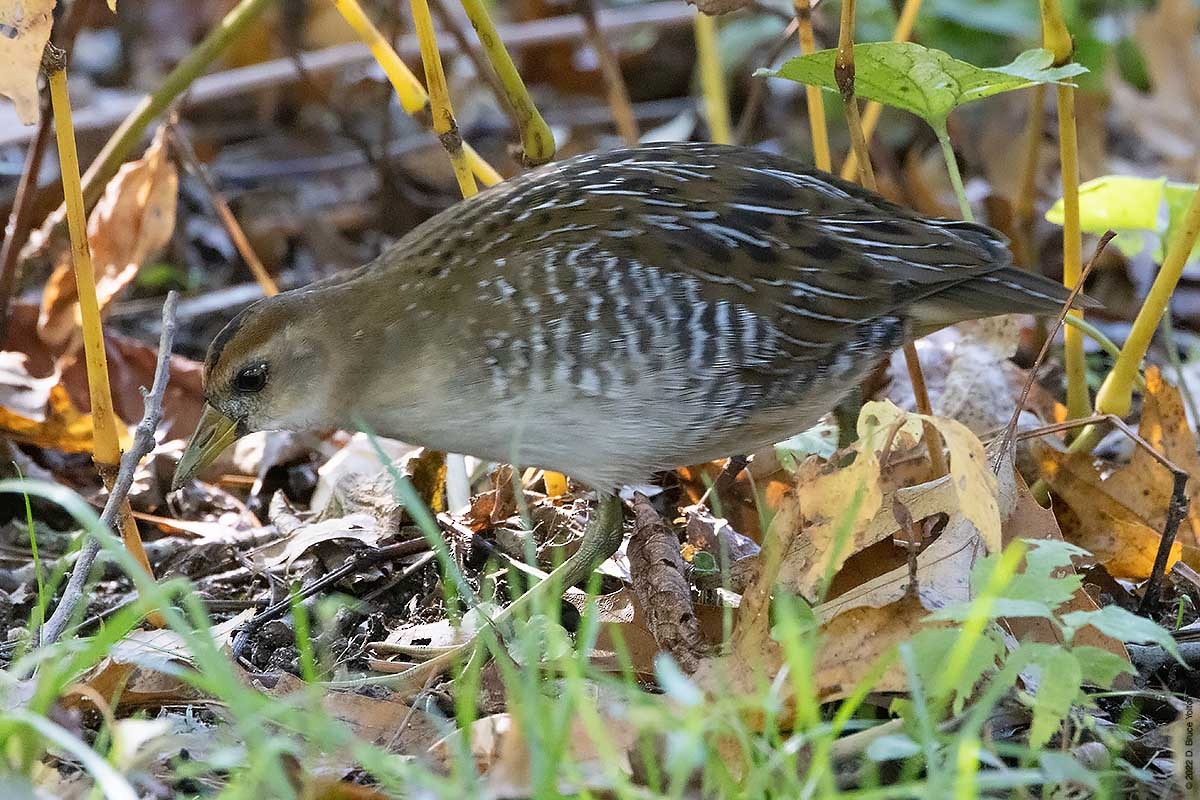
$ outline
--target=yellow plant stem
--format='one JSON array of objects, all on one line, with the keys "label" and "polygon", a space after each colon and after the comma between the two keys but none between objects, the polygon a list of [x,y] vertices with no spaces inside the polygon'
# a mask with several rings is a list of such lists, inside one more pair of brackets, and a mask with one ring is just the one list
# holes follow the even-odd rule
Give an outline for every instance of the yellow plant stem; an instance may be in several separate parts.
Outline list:
[{"label": "yellow plant stem", "polygon": [[427,82],[433,119],[433,127],[449,156],[462,196],[467,198],[475,195],[478,190],[469,164],[466,158],[462,141],[454,115],[429,8],[426,0],[409,0]]},{"label": "yellow plant stem", "polygon": [[855,75],[854,50],[855,0],[842,0],[838,45],[834,71],[835,80],[842,98],[852,147],[852,152],[856,154],[859,164],[859,182],[868,189],[875,191],[877,187],[854,89]]},{"label": "yellow plant stem", "polygon": [[[1064,218],[1063,235],[1063,283],[1068,288],[1073,288],[1079,279],[1082,268],[1082,234],[1080,224],[1078,155],[1075,116],[1074,87],[1058,86],[1057,93]],[[1069,418],[1080,418],[1088,415],[1091,411],[1086,378],[1086,367],[1082,335],[1074,327],[1064,330],[1065,362],[1067,381],[1067,409]],[[1082,310],[1071,310],[1073,316],[1082,316]]]},{"label": "yellow plant stem", "polygon": [[394,87],[401,105],[406,113],[413,115],[425,108],[429,101],[428,95],[418,79],[406,66],[387,40],[366,15],[357,0],[333,0],[335,7],[367,47]]},{"label": "yellow plant stem", "polygon": [[[1063,283],[1068,288],[1073,288],[1079,279],[1082,268],[1082,235],[1080,226],[1078,188],[1079,178],[1074,86],[1061,85],[1057,88],[1057,106],[1064,219],[1063,230]],[[1086,367],[1082,337],[1076,330],[1069,328],[1064,331],[1065,367],[1067,378],[1067,409],[1069,418],[1080,418],[1088,415],[1091,409],[1086,382]],[[1059,0],[1041,0],[1040,7],[1044,47],[1053,54],[1055,67],[1069,63],[1073,55],[1074,45],[1066,25]],[[1082,315],[1081,311],[1073,310],[1072,315]]]},{"label": "yellow plant stem", "polygon": [[697,10],[695,18],[695,37],[699,67],[701,87],[705,103],[706,113],[711,141],[720,144],[728,144],[732,142],[732,130],[729,113],[729,106],[723,71],[720,60],[715,19]]},{"label": "yellow plant stem", "polygon": [[536,166],[550,161],[555,155],[555,144],[552,131],[537,109],[516,67],[481,0],[461,0],[461,4],[477,34],[485,53],[500,80],[512,109],[521,135],[526,166]]},{"label": "yellow plant stem", "polygon": [[[820,87],[813,84],[806,84],[805,88],[815,167],[828,172],[832,170],[832,161],[828,135],[823,93]],[[804,55],[816,52],[816,45],[812,22],[812,10],[810,0],[794,0],[794,6],[798,27],[798,37],[800,53]]]},{"label": "yellow plant stem", "polygon": [[[892,40],[896,42],[906,42],[910,39],[921,5],[921,0],[906,0],[899,16]],[[883,110],[883,105],[877,101],[872,101],[867,104],[862,116],[862,124],[864,139],[869,143],[877,126]],[[857,174],[858,166],[858,157],[856,152],[851,152],[843,166],[841,177],[847,180],[854,180]]]},{"label": "yellow plant stem", "polygon": [[1140,365],[1163,315],[1167,311],[1170,300],[1200,234],[1200,191],[1193,194],[1183,221],[1173,233],[1162,265],[1145,300],[1141,306],[1119,357],[1099,390],[1096,400],[1096,410],[1101,413],[1109,413],[1121,416],[1128,414],[1131,405],[1132,389]]},{"label": "yellow plant stem", "polygon": [[[387,76],[398,96],[402,108],[411,116],[417,116],[429,106],[430,98],[420,81],[404,63],[387,40],[366,15],[357,0],[333,0],[335,6],[370,51]],[[467,143],[461,143],[461,148],[474,176],[487,187],[502,182],[503,177]]]},{"label": "yellow plant stem", "polygon": [[[113,406],[99,304],[95,287],[95,278],[87,236],[85,211],[66,74],[60,63],[47,71],[60,162],[67,219],[82,327],[84,351],[93,422],[94,458],[105,485],[111,489],[121,457],[116,414]],[[149,575],[153,573],[127,501],[121,515],[122,537],[127,549]]]}]

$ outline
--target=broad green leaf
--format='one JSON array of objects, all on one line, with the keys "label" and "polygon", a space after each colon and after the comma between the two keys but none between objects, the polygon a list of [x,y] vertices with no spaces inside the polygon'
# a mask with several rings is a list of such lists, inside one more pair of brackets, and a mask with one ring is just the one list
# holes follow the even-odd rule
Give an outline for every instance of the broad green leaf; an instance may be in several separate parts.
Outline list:
[{"label": "broad green leaf", "polygon": [[[1108,175],[1079,185],[1081,227],[1087,232],[1101,234],[1110,229],[1118,231],[1144,230],[1157,231],[1161,229],[1160,216],[1166,178],[1152,179],[1121,175]],[[1061,198],[1046,212],[1046,220],[1062,226],[1064,219],[1063,202]]]},{"label": "broad green leaf", "polygon": [[[905,42],[877,42],[855,45],[855,92],[859,96],[908,111],[921,117],[937,131],[944,131],[946,118],[957,106],[1005,92],[1045,83],[1061,83],[1087,70],[1076,63],[1053,68],[1051,54],[1044,50],[1026,51],[1005,67],[985,69],[957,59],[944,52]],[[830,49],[792,59],[776,71],[760,70],[758,75],[772,75],[837,91],[834,73],[836,50]]]},{"label": "broad green leaf", "polygon": [[1152,621],[1114,605],[1110,605],[1094,611],[1078,611],[1063,615],[1062,620],[1068,640],[1081,628],[1090,624],[1102,633],[1127,643],[1158,645],[1183,663],[1176,644],[1170,633]]},{"label": "broad green leaf", "polygon": [[1058,729],[1070,711],[1072,705],[1081,691],[1082,671],[1079,663],[1071,651],[1057,646],[1042,647],[1035,661],[1039,674],[1038,684],[1033,703],[1033,718],[1029,734],[1029,748],[1036,750],[1044,746]]},{"label": "broad green leaf", "polygon": [[1117,676],[1123,673],[1136,674],[1135,670],[1128,660],[1122,658],[1114,653],[1099,648],[1088,646],[1080,646],[1071,648],[1081,666],[1083,684],[1105,689],[1110,688]]},{"label": "broad green leaf", "polygon": [[[954,714],[961,712],[966,700],[974,694],[976,687],[985,676],[995,672],[1005,650],[1004,644],[998,637],[988,633],[979,638],[955,686],[949,687],[952,697]],[[926,685],[934,684],[942,677],[945,670],[945,656],[952,650],[962,631],[957,628],[939,628],[922,629],[911,641],[918,674]]]},{"label": "broad green leaf", "polygon": [[[1145,250],[1148,232],[1156,237],[1153,254],[1155,260],[1161,262],[1168,233],[1182,221],[1197,185],[1169,181],[1165,178],[1147,178],[1123,175],[1107,175],[1080,185],[1080,221],[1083,232],[1100,235],[1111,229],[1119,233],[1115,243],[1126,255],[1135,255]],[[1059,199],[1046,213],[1046,220],[1062,226],[1064,219],[1063,200]]]},{"label": "broad green leaf", "polygon": [[[988,619],[993,620],[1003,617],[1014,618],[1025,618],[1032,617],[1054,619],[1053,608],[1043,602],[1032,600],[1018,600],[1001,597],[994,600],[988,610]],[[973,603],[969,601],[950,604],[928,615],[931,621],[941,621],[964,622],[973,614]]]}]

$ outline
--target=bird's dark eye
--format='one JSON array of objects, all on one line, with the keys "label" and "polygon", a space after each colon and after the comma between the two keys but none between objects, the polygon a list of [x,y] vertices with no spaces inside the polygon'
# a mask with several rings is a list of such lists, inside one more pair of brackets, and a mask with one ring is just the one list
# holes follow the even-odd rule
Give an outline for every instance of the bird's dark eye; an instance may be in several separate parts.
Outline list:
[{"label": "bird's dark eye", "polygon": [[253,393],[261,391],[265,387],[268,376],[268,369],[266,363],[260,363],[242,368],[235,376],[233,383],[235,390],[244,393]]}]

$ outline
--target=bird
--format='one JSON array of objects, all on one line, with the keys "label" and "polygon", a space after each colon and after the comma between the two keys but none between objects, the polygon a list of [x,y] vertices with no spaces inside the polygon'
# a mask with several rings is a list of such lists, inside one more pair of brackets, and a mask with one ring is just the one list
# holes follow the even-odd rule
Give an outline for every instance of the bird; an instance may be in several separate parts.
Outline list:
[{"label": "bird", "polygon": [[212,341],[204,366],[206,407],[177,467],[173,487],[181,487],[241,435],[260,430],[357,429],[448,452],[558,471],[597,491],[599,502],[578,551],[551,574],[564,586],[580,582],[617,550],[622,538],[619,487],[647,482],[655,473],[766,447],[812,426],[909,337],[918,337],[960,321],[1011,313],[1054,314],[1069,298],[1062,284],[1013,266],[1004,236],[981,224],[922,216],[872,192],[790,158],[753,148],[705,143],[661,143],[575,156],[519,175],[464,200],[420,224],[365,266],[259,301],[239,313]]}]

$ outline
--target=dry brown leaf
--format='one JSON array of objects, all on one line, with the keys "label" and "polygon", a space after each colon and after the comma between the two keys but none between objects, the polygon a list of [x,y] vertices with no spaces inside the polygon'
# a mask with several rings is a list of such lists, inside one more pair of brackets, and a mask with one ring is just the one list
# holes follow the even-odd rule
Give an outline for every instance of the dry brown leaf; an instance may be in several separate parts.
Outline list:
[{"label": "dry brown leaf", "polygon": [[[794,494],[784,502],[772,523],[771,534],[783,536],[790,543],[784,553],[778,579],[779,584],[813,601],[825,576],[838,571],[856,554],[885,539],[900,528],[893,511],[893,501],[899,501],[915,521],[942,514],[974,527],[990,552],[1000,548],[1000,524],[996,480],[989,467],[982,443],[963,425],[953,420],[906,413],[888,401],[865,404],[859,419],[859,441],[852,447],[858,456],[850,467],[839,469],[810,458],[797,473]],[[938,430],[950,452],[950,475],[912,487],[894,487],[895,478],[878,461],[883,448],[910,449],[923,437],[923,422],[931,422]],[[854,497],[860,497],[854,520],[846,517]],[[871,604],[880,605],[892,602],[892,598]],[[942,557],[937,550],[929,558]]]},{"label": "dry brown leaf", "polygon": [[[171,672],[180,666],[192,664],[188,643],[182,636],[169,629],[135,630],[111,647],[107,657],[96,665],[81,682],[96,692],[110,704],[119,703],[119,708],[139,708],[197,700],[200,696],[199,692]],[[212,627],[209,632],[216,647],[223,648],[228,644],[235,630],[253,616],[253,609],[248,609],[235,617]],[[89,703],[85,693],[76,691],[67,693],[63,701],[68,706]],[[240,670],[235,662],[233,668]]]},{"label": "dry brown leaf", "polygon": [[[1146,370],[1146,391],[1139,429],[1140,436],[1157,452],[1188,473],[1187,493],[1190,501],[1188,513],[1178,532],[1178,540],[1186,547],[1200,547],[1200,456],[1195,435],[1188,422],[1183,401],[1178,388],[1166,382],[1157,366]],[[1169,471],[1141,447],[1135,447],[1129,464],[1115,471],[1107,480],[1108,491],[1156,530],[1162,530],[1173,489],[1173,477]]]},{"label": "dry brown leaf", "polygon": [[[1120,500],[1112,495],[1108,483],[1099,475],[1090,454],[1067,454],[1046,446],[1037,447],[1042,474],[1058,497],[1068,508],[1059,510],[1057,514],[1065,539],[1089,551],[1115,577],[1142,580],[1149,576],[1160,540],[1160,533]],[[1171,552],[1167,568],[1182,556],[1182,545],[1176,541]]]},{"label": "dry brown leaf", "polygon": [[[1072,513],[1058,513],[1066,539],[1092,552],[1113,576],[1139,580],[1148,577],[1157,550],[1173,488],[1173,475],[1142,447],[1135,447],[1130,462],[1105,477],[1100,474],[1096,462],[1087,454],[1065,454],[1043,445],[1036,449],[1043,476]],[[1157,367],[1146,371],[1146,390],[1139,433],[1152,448],[1189,473],[1187,488],[1190,504],[1187,516],[1181,525],[1167,567],[1181,558],[1193,565],[1200,562],[1200,461],[1195,434],[1190,428],[1178,389],[1165,381]]]},{"label": "dry brown leaf", "polygon": [[24,353],[11,351],[0,351],[0,407],[38,423],[46,420],[46,407],[50,397],[51,390],[59,381],[59,377],[56,373],[45,377],[35,377],[30,374],[28,366],[29,357]]},{"label": "dry brown leaf", "polygon": [[0,93],[13,101],[19,120],[26,125],[36,123],[39,115],[38,80],[42,56],[51,32],[55,0],[11,0],[0,5],[0,63]]},{"label": "dry brown leaf", "polygon": [[[165,141],[165,128],[161,126],[141,159],[123,165],[108,185],[90,217],[87,230],[96,278],[96,293],[102,311],[132,281],[143,264],[168,243],[174,228],[178,183],[176,168],[168,153]],[[71,263],[57,266],[44,291],[38,325],[39,335],[47,344],[62,351],[72,350],[78,334],[78,295]]]},{"label": "dry brown leaf", "polygon": [[[868,403],[859,417],[858,460],[841,471],[817,468],[813,459],[797,474],[797,488],[772,522],[756,579],[742,598],[729,656],[702,661],[694,679],[711,693],[750,693],[772,681],[786,661],[770,634],[769,598],[777,586],[793,591],[816,589],[827,569],[840,569],[831,586],[832,598],[812,609],[822,626],[822,652],[815,673],[815,690],[823,700],[845,697],[879,658],[901,639],[912,636],[926,612],[971,599],[970,574],[977,559],[1000,548],[1001,530],[996,481],[980,441],[959,422],[903,412],[891,403]],[[881,457],[883,448],[900,440],[912,445],[923,433],[923,422],[935,424],[951,452],[951,474],[912,487],[896,486]],[[907,549],[895,546],[890,534],[900,528],[893,505],[896,500],[913,521],[945,514],[947,521],[940,535],[915,556],[916,586],[912,587]],[[869,479],[873,485],[869,507],[858,508],[843,556],[831,555],[838,525],[851,499]],[[884,677],[882,686],[902,688],[904,675],[895,670]]]},{"label": "dry brown leaf", "polygon": [[325,542],[350,540],[368,548],[377,548],[381,537],[386,532],[381,530],[375,517],[366,513],[356,513],[343,517],[302,525],[297,529],[289,532],[285,539],[257,552],[255,560],[268,567],[284,565],[285,573],[290,572],[294,562],[312,548]]},{"label": "dry brown leaf", "polygon": [[[441,735],[433,719],[424,712],[397,700],[341,691],[325,691],[321,698],[321,706],[329,715],[347,725],[357,737],[375,745],[387,747],[391,752],[409,755],[424,753]],[[265,692],[278,698],[312,687],[290,673],[280,672],[276,684]]]}]

